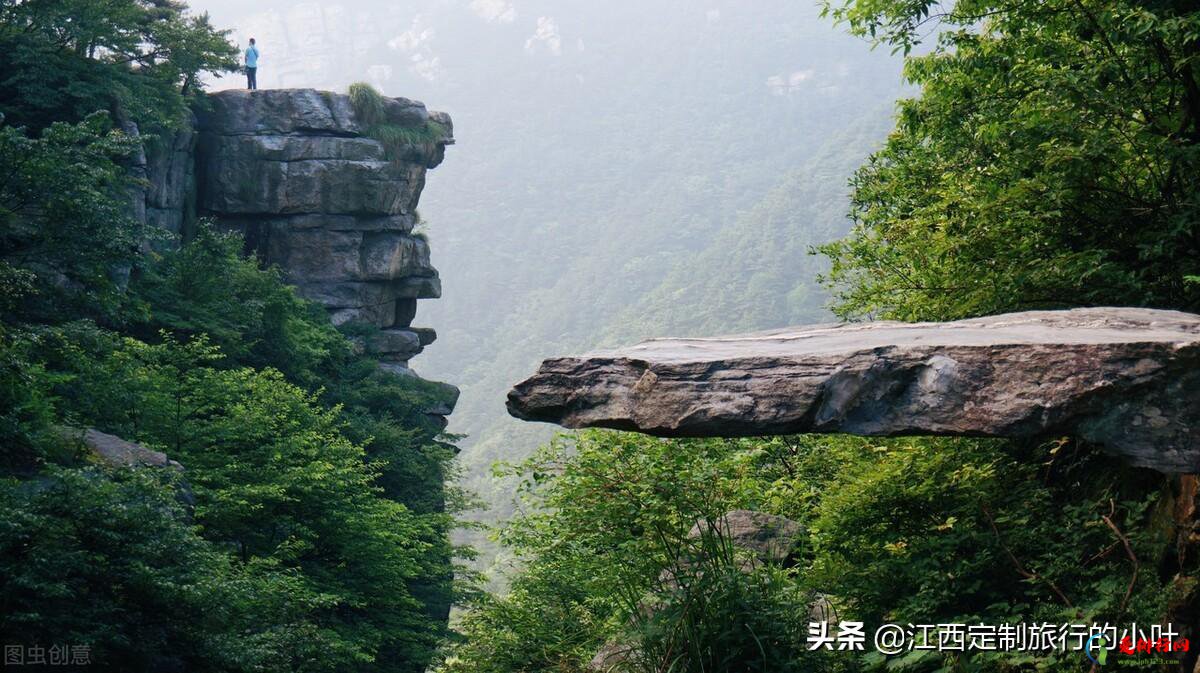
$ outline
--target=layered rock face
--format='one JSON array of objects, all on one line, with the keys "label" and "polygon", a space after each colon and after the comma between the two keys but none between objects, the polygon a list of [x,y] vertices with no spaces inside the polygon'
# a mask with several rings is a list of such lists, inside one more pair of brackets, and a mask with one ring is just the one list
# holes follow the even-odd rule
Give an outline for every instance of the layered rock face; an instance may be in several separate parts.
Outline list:
[{"label": "layered rock face", "polygon": [[[131,211],[134,218],[169,234],[171,238],[150,240],[153,247],[169,246],[172,239],[181,235],[185,224],[195,217],[195,151],[196,143],[195,120],[191,117],[180,129],[143,143],[141,152],[133,158],[130,171],[136,180],[132,195]],[[136,124],[124,121],[122,131],[137,138],[141,134]]]},{"label": "layered rock face", "polygon": [[743,436],[813,432],[838,432],[876,436],[923,434],[1025,438],[1061,434],[1080,435],[1139,465],[1167,472],[1200,472],[1200,315],[1123,307],[1018,313],[946,323],[869,323],[808,326],[724,338],[651,340],[627,349],[545,360],[537,373],[509,392],[508,411],[517,418],[558,423],[571,428],[605,427],[665,436]]},{"label": "layered rock face", "polygon": [[[418,299],[440,297],[440,281],[425,237],[412,231],[418,222],[416,209],[427,171],[442,162],[446,146],[453,143],[451,118],[444,113],[428,111],[422,103],[402,98],[385,98],[383,123],[412,132],[413,144],[387,147],[366,135],[370,131],[355,114],[348,96],[309,89],[238,91],[211,93],[202,113],[175,131],[145,142],[144,152],[133,158],[129,168],[137,183],[130,194],[130,215],[165,234],[147,241],[150,248],[168,248],[187,236],[197,217],[212,217],[221,227],[244,233],[249,253],[280,267],[302,296],[326,305],[335,324],[357,322],[381,328],[358,341],[392,373],[412,375],[407,362],[437,338],[434,329],[412,327]],[[436,416],[449,415],[457,398],[457,389],[446,384],[442,402],[428,412]],[[125,132],[138,136],[137,126],[125,122]]]},{"label": "layered rock face", "polygon": [[383,329],[364,345],[399,371],[436,336],[432,329],[411,329],[417,299],[440,297],[440,281],[425,238],[412,232],[417,222],[416,209],[427,171],[441,163],[446,145],[453,142],[449,116],[427,111],[422,103],[401,99],[386,99],[386,123],[405,128],[445,130],[444,138],[389,150],[366,135],[367,129],[355,115],[348,96],[306,89],[259,91],[226,91],[209,95],[210,109],[199,115],[196,149],[197,210],[200,215],[214,217],[221,226],[244,232],[249,247],[266,263],[278,265],[303,296],[328,306],[334,323],[363,322]]}]

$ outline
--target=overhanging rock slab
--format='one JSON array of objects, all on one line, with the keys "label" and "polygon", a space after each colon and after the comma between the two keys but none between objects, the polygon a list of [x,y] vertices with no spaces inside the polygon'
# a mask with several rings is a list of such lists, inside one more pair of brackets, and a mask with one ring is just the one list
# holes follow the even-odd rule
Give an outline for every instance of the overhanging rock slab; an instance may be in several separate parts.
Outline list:
[{"label": "overhanging rock slab", "polygon": [[875,322],[805,326],[730,337],[650,340],[629,348],[545,360],[536,374],[515,386],[507,397],[510,414],[522,419],[555,423],[571,428],[604,427],[672,437],[737,436],[833,432],[873,436],[926,434],[1022,438],[1074,434],[1102,445],[1136,465],[1176,473],[1200,473],[1200,316],[1172,311],[1132,308],[1092,308],[1018,313],[944,323]]}]

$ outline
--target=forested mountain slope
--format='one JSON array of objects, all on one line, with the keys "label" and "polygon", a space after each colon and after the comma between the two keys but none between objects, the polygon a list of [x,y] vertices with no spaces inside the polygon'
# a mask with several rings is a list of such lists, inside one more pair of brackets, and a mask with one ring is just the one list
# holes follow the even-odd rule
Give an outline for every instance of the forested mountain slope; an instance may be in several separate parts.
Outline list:
[{"label": "forested mountain slope", "polygon": [[244,41],[254,35],[263,51],[260,85],[340,87],[365,78],[388,93],[421,98],[454,116],[457,147],[424,193],[422,211],[443,279],[443,299],[422,304],[420,322],[439,327],[438,347],[414,363],[423,376],[455,383],[463,392],[449,429],[467,435],[462,455],[467,485],[501,508],[484,518],[504,516],[510,498],[490,480],[491,462],[521,458],[549,436],[549,429],[516,427],[503,411],[504,391],[546,355],[678,330],[715,332],[820,319],[823,298],[813,281],[820,261],[807,255],[807,247],[845,232],[849,173],[883,140],[900,87],[898,59],[853,39],[819,16],[818,5],[792,2],[577,2],[466,0],[452,3],[426,2],[379,10],[366,2],[237,5],[221,1],[201,3]]},{"label": "forested mountain slope", "polygon": [[[732,216],[700,249],[637,265],[632,255],[613,248],[611,256],[625,264],[591,269],[590,275],[569,274],[551,289],[531,294],[498,329],[507,347],[476,362],[462,379],[465,389],[480,392],[466,395],[457,413],[466,416],[464,423],[479,423],[470,449],[460,459],[466,461],[469,485],[494,505],[493,516],[507,516],[513,483],[492,480],[489,466],[496,461],[514,461],[551,436],[553,428],[521,423],[502,413],[504,386],[532,372],[542,356],[627,343],[646,337],[677,334],[707,335],[831,320],[824,307],[828,297],[814,280],[827,266],[823,258],[809,254],[810,247],[836,239],[845,233],[846,178],[874,142],[885,133],[890,106],[878,106],[876,114],[829,138],[811,158],[780,176],[777,184],[749,208]],[[630,296],[619,296],[623,291],[646,284]]]},{"label": "forested mountain slope", "polygon": [[[0,4],[0,366],[0,634],[7,664],[65,663],[102,671],[425,671],[443,642],[451,598],[454,491],[445,487],[454,450],[440,434],[452,391],[381,366],[370,343],[397,320],[390,310],[372,330],[356,303],[340,332],[316,292],[308,302],[293,286],[323,271],[333,291],[363,289],[362,277],[396,286],[412,271],[430,296],[437,282],[422,241],[407,230],[427,162],[406,166],[364,130],[350,98],[312,90],[208,96],[197,86],[202,75],[235,71],[238,51],[206,17],[175,2],[118,1],[109,3],[40,2]],[[270,220],[273,212],[300,220],[273,224],[272,267],[250,254],[236,219]],[[220,225],[196,214],[236,215]],[[416,104],[391,101],[413,117]],[[227,124],[213,124],[218,105]],[[373,182],[352,179],[370,170]]]}]

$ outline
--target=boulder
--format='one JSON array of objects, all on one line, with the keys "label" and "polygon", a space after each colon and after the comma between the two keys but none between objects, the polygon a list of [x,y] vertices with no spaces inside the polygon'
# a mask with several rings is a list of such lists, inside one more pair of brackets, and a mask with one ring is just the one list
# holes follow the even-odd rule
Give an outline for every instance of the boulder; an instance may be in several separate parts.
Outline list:
[{"label": "boulder", "polygon": [[925,434],[1024,438],[1076,434],[1138,465],[1170,473],[1200,473],[1200,316],[1172,311],[1135,308],[1088,308],[1059,311],[1034,311],[943,323],[873,322],[796,327],[731,337],[650,340],[629,348],[546,360],[534,376],[516,385],[508,395],[509,413],[521,419],[559,423],[569,428],[605,427],[665,436],[745,436],[800,433],[847,433],[872,436]]},{"label": "boulder", "polygon": [[291,281],[300,284],[328,281],[401,281],[415,277],[435,277],[437,272],[430,262],[429,244],[422,238],[398,232],[370,232],[316,228],[293,228],[290,223],[283,221],[272,224],[270,230],[264,230],[265,239],[259,239],[259,245],[265,247],[267,257],[283,268]]},{"label": "boulder", "polygon": [[395,299],[435,298],[440,296],[440,279],[436,277],[413,276],[401,278],[390,282],[318,281],[309,282],[298,277],[292,277],[300,293],[305,297],[323,304],[332,309],[355,307],[365,309],[387,310],[391,318],[372,323],[381,326],[391,326],[395,315]]},{"label": "boulder", "polygon": [[366,339],[366,350],[378,356],[383,361],[406,362],[414,356],[420,353],[423,348],[419,336],[415,331],[407,329],[386,329],[371,335]]},{"label": "boulder", "polygon": [[422,347],[432,344],[437,338],[436,330],[432,328],[422,327],[410,328],[416,334]]},{"label": "boulder", "polygon": [[431,382],[436,399],[432,404],[423,410],[427,415],[438,416],[445,416],[450,414],[457,404],[460,394],[460,389],[453,385],[442,382]]},{"label": "boulder", "polygon": [[734,546],[751,551],[761,561],[772,563],[782,563],[789,557],[804,533],[803,525],[785,517],[748,510],[732,510],[713,523],[698,521],[689,532],[689,538],[698,539],[701,535],[703,530],[708,529]]},{"label": "boulder", "polygon": [[636,670],[638,652],[636,646],[622,639],[613,639],[605,643],[597,652],[586,666],[584,670],[599,673],[614,673],[618,671]]},{"label": "boulder", "polygon": [[85,430],[66,430],[72,434],[101,461],[113,466],[122,467],[135,467],[144,466],[184,470],[181,464],[168,458],[166,454],[148,448],[138,443],[130,442],[119,437],[90,428]]},{"label": "boulder", "polygon": [[394,375],[404,377],[410,377],[416,379],[420,378],[415,371],[410,368],[406,362],[379,362],[379,369]]},{"label": "boulder", "polygon": [[397,124],[403,126],[414,126],[426,123],[430,118],[430,114],[426,109],[423,103],[402,97],[384,98],[384,116],[389,123]]},{"label": "boulder", "polygon": [[388,281],[408,277],[431,277],[437,275],[437,271],[431,266],[429,244],[425,238],[394,232],[369,232],[362,235],[362,241],[360,245],[358,277],[364,280]]},{"label": "boulder", "polygon": [[[137,468],[166,469],[182,474],[185,469],[178,461],[172,460],[164,453],[150,449],[142,445],[92,428],[82,429],[67,427],[59,427],[60,436],[72,442],[76,442],[89,452],[94,460],[112,467],[125,468]],[[180,478],[175,483],[177,500],[191,510],[196,504],[195,494],[186,479]]]}]

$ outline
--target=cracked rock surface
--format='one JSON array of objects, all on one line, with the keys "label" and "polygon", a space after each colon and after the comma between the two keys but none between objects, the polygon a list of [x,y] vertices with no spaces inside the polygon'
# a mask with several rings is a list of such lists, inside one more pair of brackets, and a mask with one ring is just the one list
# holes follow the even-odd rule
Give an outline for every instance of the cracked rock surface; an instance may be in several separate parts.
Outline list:
[{"label": "cracked rock surface", "polygon": [[1200,473],[1200,316],[1173,311],[1133,308],[1088,308],[1059,311],[1034,311],[943,323],[872,322],[794,327],[746,335],[696,339],[654,339],[628,348],[545,360],[536,374],[515,386],[508,396],[508,411],[518,418],[556,423],[571,428],[604,427],[664,436],[745,436],[802,433],[846,433],[871,436],[926,434],[1023,438],[1073,434],[1099,444],[1133,464],[1171,473]]},{"label": "cracked rock surface", "polygon": [[[197,207],[200,214],[215,218],[222,227],[244,232],[249,247],[267,263],[278,265],[303,296],[326,305],[335,323],[362,322],[385,330],[409,328],[417,299],[440,297],[441,285],[425,237],[412,233],[417,221],[416,209],[427,171],[443,160],[445,146],[452,143],[450,118],[442,113],[428,112],[422,103],[401,98],[385,99],[387,123],[417,129],[434,119],[447,134],[434,142],[389,150],[368,135],[346,95],[305,88],[257,91],[231,90],[210,94],[208,109],[199,116],[197,151]],[[420,350],[406,340],[381,338],[373,341],[376,346],[399,345],[397,350],[378,353],[391,363],[403,364]]]}]

